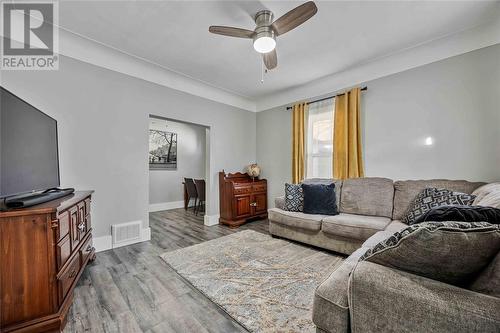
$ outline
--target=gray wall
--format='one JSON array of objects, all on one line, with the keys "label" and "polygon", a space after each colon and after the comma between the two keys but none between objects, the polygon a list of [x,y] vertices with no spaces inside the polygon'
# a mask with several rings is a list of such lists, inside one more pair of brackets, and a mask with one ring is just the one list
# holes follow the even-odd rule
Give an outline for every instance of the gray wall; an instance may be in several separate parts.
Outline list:
[{"label": "gray wall", "polygon": [[183,188],[182,183],[185,177],[199,179],[205,179],[205,152],[206,146],[205,142],[206,128],[201,126],[161,119],[151,118],[154,123],[150,124],[150,129],[155,129],[177,133],[177,169],[173,170],[149,170],[149,204],[177,202],[183,200]]},{"label": "gray wall", "polygon": [[[368,89],[364,94],[362,100],[363,110],[366,170],[367,174],[400,179],[413,178],[444,178],[486,181],[500,180],[500,102],[500,45],[496,45],[367,83]],[[424,145],[425,137],[434,137],[434,143],[431,147]]]},{"label": "gray wall", "polygon": [[210,140],[211,172],[207,185],[207,191],[211,197],[207,212],[211,215],[218,214],[218,187],[217,172],[223,169],[234,172],[242,170],[246,165],[256,160],[256,114],[194,96],[61,56],[61,62],[58,71],[2,71],[1,84],[14,93],[58,120],[59,129],[60,161],[62,186],[70,186],[80,189],[94,189],[93,214],[94,236],[110,235],[110,224],[142,220],[144,228],[148,226],[148,165],[147,161],[148,139],[148,122],[149,114],[210,126]]},{"label": "gray wall", "polygon": [[[93,221],[96,236],[109,235],[111,224],[140,220],[147,226],[149,201],[147,152],[148,146],[148,118],[150,114],[203,125],[210,127],[209,150],[211,172],[207,180],[207,191],[211,198],[208,207],[208,215],[218,214],[218,185],[217,174],[219,170],[238,171],[255,160],[262,166],[263,176],[268,178],[270,199],[282,193],[283,183],[290,180],[291,170],[290,114],[283,107],[256,114],[187,94],[61,56],[60,70],[56,71],[2,71],[1,83],[6,88],[58,120],[59,127],[60,159],[62,186],[71,186],[80,189],[95,189]],[[500,123],[500,46],[497,45],[366,83],[370,89],[363,96],[363,118],[365,137],[366,171],[368,176],[384,176],[396,179],[441,177],[488,181],[500,179],[499,127]],[[423,146],[422,141],[427,136],[435,137],[435,145],[431,147]]]},{"label": "gray wall", "polygon": [[291,139],[291,113],[285,107],[281,107],[257,113],[257,163],[261,166],[262,176],[268,180],[268,199],[270,207],[274,207],[274,198],[283,194],[284,188],[284,183],[291,181],[291,176],[292,172],[291,167],[292,150]]},{"label": "gray wall", "polygon": [[[366,171],[367,176],[380,176],[394,179],[445,178],[489,181],[500,180],[500,83],[500,44],[365,83],[368,89],[362,96],[362,115]],[[268,178],[270,191],[270,205],[273,206],[272,197],[283,194],[283,184],[291,178],[291,154],[289,145],[291,141],[291,114],[283,107],[260,112],[257,116],[257,162],[262,165],[263,176]],[[423,145],[427,136],[434,137],[434,146]]]}]

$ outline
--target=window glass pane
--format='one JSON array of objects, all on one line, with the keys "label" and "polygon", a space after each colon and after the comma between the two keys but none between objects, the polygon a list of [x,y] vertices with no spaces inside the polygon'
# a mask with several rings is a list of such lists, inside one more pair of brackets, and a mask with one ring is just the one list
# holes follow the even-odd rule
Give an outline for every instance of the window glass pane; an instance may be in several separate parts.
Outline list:
[{"label": "window glass pane", "polygon": [[332,163],[333,141],[333,121],[334,99],[309,104],[309,109],[307,123],[306,148],[306,178],[332,178]]},{"label": "window glass pane", "polygon": [[316,178],[314,177],[323,178],[331,178],[331,172],[332,160],[331,156],[312,156],[311,159],[311,172],[309,173],[310,177],[307,178]]}]

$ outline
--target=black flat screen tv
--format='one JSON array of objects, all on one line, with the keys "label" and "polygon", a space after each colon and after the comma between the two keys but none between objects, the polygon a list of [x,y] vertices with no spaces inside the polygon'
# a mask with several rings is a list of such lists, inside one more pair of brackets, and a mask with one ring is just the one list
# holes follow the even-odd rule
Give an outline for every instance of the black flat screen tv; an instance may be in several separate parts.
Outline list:
[{"label": "black flat screen tv", "polygon": [[0,86],[1,93],[0,98],[0,198],[4,198],[25,193],[40,191],[60,186],[59,171],[57,121]]}]

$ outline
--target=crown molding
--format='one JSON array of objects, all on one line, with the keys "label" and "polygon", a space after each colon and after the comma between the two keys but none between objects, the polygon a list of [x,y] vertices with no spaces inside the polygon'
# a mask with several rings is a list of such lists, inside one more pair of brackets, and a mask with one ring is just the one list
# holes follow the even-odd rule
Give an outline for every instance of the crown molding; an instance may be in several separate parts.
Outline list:
[{"label": "crown molding", "polygon": [[103,68],[117,72],[200,97],[248,111],[258,112],[292,103],[299,100],[305,100],[324,95],[372,80],[448,58],[482,48],[500,43],[500,18],[495,21],[451,34],[375,59],[354,66],[346,70],[328,75],[305,84],[268,95],[252,99],[174,71],[161,65],[125,52],[63,28],[59,26],[59,54]]},{"label": "crown molding", "polygon": [[347,70],[332,74],[299,86],[259,98],[257,102],[257,112],[264,111],[269,109],[286,105],[297,101],[310,99],[322,96],[376,79],[421,66],[441,60],[500,43],[500,18],[496,21],[452,34],[376,59],[367,62],[353,67]]},{"label": "crown molding", "polygon": [[[255,112],[256,108],[255,102],[246,97],[188,76],[182,73],[176,72],[161,65],[104,44],[59,26],[58,28],[59,38],[59,49],[58,54],[103,68],[141,79],[210,100],[245,110]],[[23,20],[19,15],[13,15],[12,20]],[[13,38],[16,42],[20,41]]]},{"label": "crown molding", "polygon": [[210,100],[235,107],[245,110],[255,112],[256,108],[255,102],[247,98],[211,85],[207,83],[191,78],[183,74],[175,72],[160,65],[132,55],[65,30],[60,28],[59,34],[60,42],[59,49],[59,53],[65,56],[107,69],[154,83],[176,90],[201,97]]}]

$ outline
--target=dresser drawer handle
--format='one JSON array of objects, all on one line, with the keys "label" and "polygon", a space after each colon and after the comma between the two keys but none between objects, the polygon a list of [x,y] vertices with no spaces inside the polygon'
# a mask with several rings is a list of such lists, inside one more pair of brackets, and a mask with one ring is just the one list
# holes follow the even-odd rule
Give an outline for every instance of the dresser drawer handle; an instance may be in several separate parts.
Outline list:
[{"label": "dresser drawer handle", "polygon": [[69,278],[72,278],[76,276],[76,270],[74,270],[70,273]]},{"label": "dresser drawer handle", "polygon": [[86,250],[84,251],[89,252],[92,250],[92,246],[89,244],[86,249]]},{"label": "dresser drawer handle", "polygon": [[85,225],[84,223],[80,223],[77,227],[79,230],[83,232],[84,230],[85,232]]},{"label": "dresser drawer handle", "polygon": [[255,202],[251,203],[250,202],[250,206],[255,207],[257,206],[257,203]]}]

